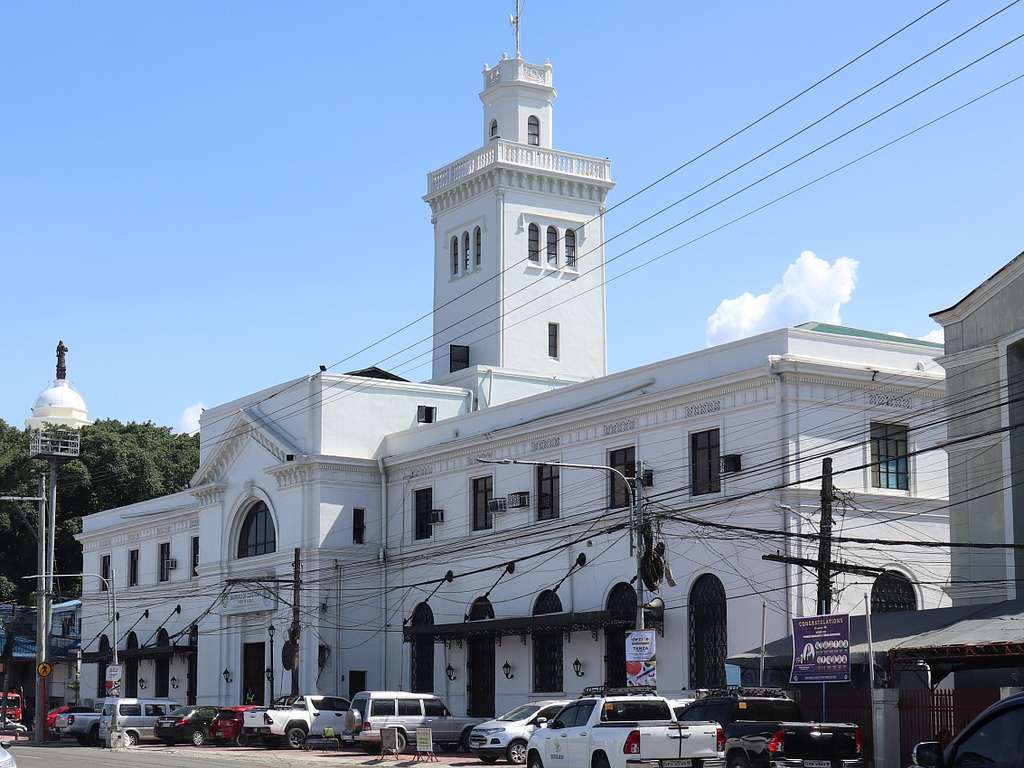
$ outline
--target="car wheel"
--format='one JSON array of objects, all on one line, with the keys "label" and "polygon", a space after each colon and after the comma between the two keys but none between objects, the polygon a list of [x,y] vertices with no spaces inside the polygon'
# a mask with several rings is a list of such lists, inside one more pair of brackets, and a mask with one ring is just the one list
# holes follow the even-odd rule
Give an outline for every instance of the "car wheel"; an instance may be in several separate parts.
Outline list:
[{"label": "car wheel", "polygon": [[193,746],[200,747],[204,745],[206,741],[206,737],[203,731],[199,729],[195,729],[190,735],[190,740]]},{"label": "car wheel", "polygon": [[76,735],[75,739],[80,746],[84,747],[89,745],[88,738],[84,735]]},{"label": "car wheel", "polygon": [[459,751],[468,753],[472,751],[469,743],[472,727],[468,727],[462,732],[458,746]]},{"label": "car wheel", "polygon": [[750,764],[748,758],[742,754],[736,754],[728,757],[727,768],[750,768]]},{"label": "car wheel", "polygon": [[537,752],[531,752],[528,757],[527,764],[528,768],[544,768],[542,760]]},{"label": "car wheel", "polygon": [[487,764],[494,764],[498,759],[498,755],[488,754],[486,755],[478,755],[478,758],[483,762]]},{"label": "car wheel", "polygon": [[399,730],[396,734],[396,745],[397,753],[401,754],[405,752],[408,744],[408,740],[406,734]]},{"label": "car wheel", "polygon": [[239,733],[233,741],[234,745],[241,747],[245,747],[250,746],[250,741],[249,737],[243,734]]},{"label": "car wheel", "polygon": [[520,740],[514,740],[509,745],[506,751],[506,756],[509,763],[515,765],[522,765],[526,763],[527,751],[527,742]]},{"label": "car wheel", "polygon": [[138,745],[139,738],[137,734],[131,731],[126,731],[124,734],[124,745],[129,748],[132,748]]},{"label": "car wheel", "polygon": [[298,750],[303,748],[306,738],[306,732],[301,726],[293,726],[287,729],[285,738],[288,747],[293,750]]},{"label": "car wheel", "polygon": [[607,756],[603,754],[601,754],[595,757],[592,764],[593,768],[610,768],[610,765]]},{"label": "car wheel", "polygon": [[88,735],[88,745],[94,747],[99,745],[99,729],[98,725],[91,728]]}]

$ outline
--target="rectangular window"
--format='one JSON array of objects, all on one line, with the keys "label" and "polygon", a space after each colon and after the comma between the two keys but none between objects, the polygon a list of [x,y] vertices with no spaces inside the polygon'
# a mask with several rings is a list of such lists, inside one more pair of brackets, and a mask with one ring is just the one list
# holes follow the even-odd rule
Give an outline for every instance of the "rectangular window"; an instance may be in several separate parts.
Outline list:
[{"label": "rectangular window", "polygon": [[556,323],[548,323],[548,355],[552,358],[558,358],[559,354],[559,325]]},{"label": "rectangular window", "polygon": [[566,230],[564,241],[565,255],[565,263],[568,268],[576,268],[576,231],[570,228]]},{"label": "rectangular window", "polygon": [[555,519],[559,517],[560,488],[559,477],[559,467],[555,465],[539,465],[537,469],[537,520],[544,520]]},{"label": "rectangular window", "polygon": [[170,543],[159,543],[159,582],[166,582],[170,580]]},{"label": "rectangular window", "polygon": [[101,584],[101,591],[108,591],[107,580],[109,580],[110,572],[111,556],[108,554],[101,557],[101,575],[104,580]]},{"label": "rectangular window", "polygon": [[418,423],[433,423],[436,418],[436,407],[421,405],[417,409],[417,419]]},{"label": "rectangular window", "polygon": [[493,528],[493,521],[489,506],[493,493],[493,476],[479,477],[472,480],[472,527],[473,531],[486,530]]},{"label": "rectangular window", "polygon": [[[609,466],[631,479],[635,477],[636,462],[635,447],[630,447],[609,451]],[[630,490],[617,473],[610,473],[609,488],[609,508],[616,509],[630,506],[632,498]]]},{"label": "rectangular window", "polygon": [[907,453],[907,426],[872,422],[871,433],[872,486],[878,488],[909,490],[909,467]]},{"label": "rectangular window", "polygon": [[461,370],[469,367],[469,346],[465,345],[456,345],[454,344],[450,346],[450,372]]},{"label": "rectangular window", "polygon": [[134,549],[129,551],[129,561],[128,584],[129,587],[134,587],[138,585],[139,581],[139,549]]},{"label": "rectangular window", "polygon": [[365,510],[361,508],[353,508],[353,527],[352,538],[353,544],[363,544],[365,531]]},{"label": "rectangular window", "polygon": [[414,497],[415,503],[415,525],[414,536],[416,540],[430,539],[432,530],[431,525],[431,512],[433,504],[432,499],[432,488],[423,488],[415,491]]},{"label": "rectangular window", "polygon": [[200,555],[199,542],[199,536],[193,536],[191,540],[191,578],[197,578],[198,576],[199,559]]},{"label": "rectangular window", "polygon": [[720,441],[718,428],[690,434],[691,470],[691,496],[720,492]]}]

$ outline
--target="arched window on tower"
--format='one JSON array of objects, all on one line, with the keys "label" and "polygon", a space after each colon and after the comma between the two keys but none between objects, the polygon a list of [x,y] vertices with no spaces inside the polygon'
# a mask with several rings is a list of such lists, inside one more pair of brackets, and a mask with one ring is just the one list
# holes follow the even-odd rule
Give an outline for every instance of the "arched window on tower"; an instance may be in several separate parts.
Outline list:
[{"label": "arched window on tower", "polygon": [[569,268],[576,268],[576,234],[575,230],[571,228],[567,228],[564,239],[565,259],[565,265]]},{"label": "arched window on tower", "polygon": [[468,272],[470,269],[470,236],[468,231],[463,232],[463,268],[464,272]]},{"label": "arched window on tower", "polygon": [[478,225],[474,230],[474,263],[477,268],[481,265],[482,253],[482,234],[481,229]]},{"label": "arched window on tower", "polygon": [[427,603],[423,602],[417,605],[412,614],[410,623],[415,630],[421,630],[414,633],[411,646],[410,669],[411,691],[417,693],[431,693],[434,689],[434,642],[433,635],[427,630],[433,627],[434,619],[432,611]]},{"label": "arched window on tower", "polygon": [[727,652],[727,631],[726,594],[722,582],[713,574],[705,574],[698,578],[691,589],[688,606],[689,626],[690,688],[720,688],[725,686],[725,663]]},{"label": "arched window on tower", "polygon": [[451,270],[453,275],[459,275],[459,245],[457,236],[453,236],[450,243],[451,259]]},{"label": "arched window on tower", "polygon": [[535,224],[530,224],[528,228],[528,257],[530,261],[540,262],[540,236],[539,227]]},{"label": "arched window on tower", "polygon": [[546,246],[547,262],[549,266],[557,266],[557,256],[558,234],[555,227],[549,225],[546,232]]},{"label": "arched window on tower", "polygon": [[498,123],[496,119],[492,119],[490,123],[489,131],[489,135],[490,139],[494,139],[498,138]]},{"label": "arched window on tower", "polygon": [[527,136],[529,145],[536,146],[540,146],[540,124],[539,119],[535,116],[530,116],[528,119],[527,129],[528,127]]},{"label": "arched window on tower", "polygon": [[257,500],[249,509],[245,517],[238,540],[237,557],[242,558],[272,553],[276,551],[276,535],[273,521],[265,503]]},{"label": "arched window on tower", "polygon": [[[533,692],[561,692],[563,688],[563,640],[561,631],[534,631],[533,636]],[[538,596],[533,611],[533,616],[561,613],[563,609],[557,593],[551,590],[545,590]]]},{"label": "arched window on tower", "polygon": [[612,588],[607,601],[607,610],[609,625],[605,630],[605,686],[621,688],[626,687],[626,668],[625,663],[626,633],[634,628],[637,609],[637,596],[633,587],[628,582],[619,582]]},{"label": "arched window on tower", "polygon": [[913,586],[909,579],[899,572],[888,570],[880,574],[873,583],[871,593],[871,613],[881,613],[917,610],[917,604],[916,597]]}]

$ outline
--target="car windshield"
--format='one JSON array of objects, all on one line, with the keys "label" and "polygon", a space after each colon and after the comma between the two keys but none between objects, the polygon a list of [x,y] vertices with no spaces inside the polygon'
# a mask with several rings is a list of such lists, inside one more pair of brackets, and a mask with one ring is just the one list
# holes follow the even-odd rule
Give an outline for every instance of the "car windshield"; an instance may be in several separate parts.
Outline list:
[{"label": "car windshield", "polygon": [[280,697],[271,704],[271,709],[289,709],[304,703],[304,697],[300,696],[290,696],[286,697]]},{"label": "car windshield", "polygon": [[192,707],[185,706],[177,707],[170,711],[170,715],[181,717],[189,715],[192,711]]},{"label": "car windshield", "polygon": [[537,713],[541,708],[537,705],[528,704],[519,706],[497,718],[498,721],[509,722],[514,722],[528,719]]}]

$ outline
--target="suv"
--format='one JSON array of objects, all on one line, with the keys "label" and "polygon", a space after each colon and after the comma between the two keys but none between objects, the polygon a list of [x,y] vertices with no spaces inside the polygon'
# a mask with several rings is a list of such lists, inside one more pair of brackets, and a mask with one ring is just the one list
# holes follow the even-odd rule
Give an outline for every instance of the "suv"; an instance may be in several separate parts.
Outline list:
[{"label": "suv", "polygon": [[220,710],[216,707],[200,707],[194,705],[180,707],[172,711],[168,715],[157,720],[154,729],[154,736],[169,746],[182,742],[189,742],[197,747],[204,745],[209,737],[211,723]]},{"label": "suv", "polygon": [[913,753],[913,766],[924,768],[942,768],[958,766],[1000,766],[1018,765],[1024,750],[1024,694],[1015,694],[995,703],[980,714],[969,724],[943,749],[938,742],[925,742],[915,745]]},{"label": "suv", "polygon": [[148,699],[123,698],[119,699],[106,699],[100,716],[98,737],[101,743],[107,740],[113,708],[117,706],[118,728],[124,733],[125,746],[136,746],[141,740],[154,740],[154,728],[158,719],[181,706],[179,703],[164,699]]},{"label": "suv", "polygon": [[863,768],[863,741],[860,726],[850,723],[813,723],[805,720],[797,703],[779,689],[755,689],[715,691],[689,705],[676,710],[677,719],[682,723],[711,720],[719,723],[725,730],[727,768],[766,768],[778,766],[826,766],[840,765],[844,768]]},{"label": "suv", "polygon": [[409,741],[415,738],[415,730],[419,727],[432,728],[433,741],[453,750],[460,747],[465,751],[469,751],[469,738],[471,730],[482,722],[483,718],[455,717],[439,698],[432,694],[423,694],[398,691],[359,692],[353,699],[346,722],[345,737],[362,743],[367,752],[373,753],[380,750],[381,735],[380,728],[395,727],[398,731],[398,752],[404,751]]},{"label": "suv", "polygon": [[472,729],[469,739],[469,748],[485,763],[493,763],[504,756],[509,763],[517,765],[525,764],[527,755],[527,744],[532,733],[554,718],[569,701],[565,700],[546,700],[522,705],[495,719],[486,722]]}]

